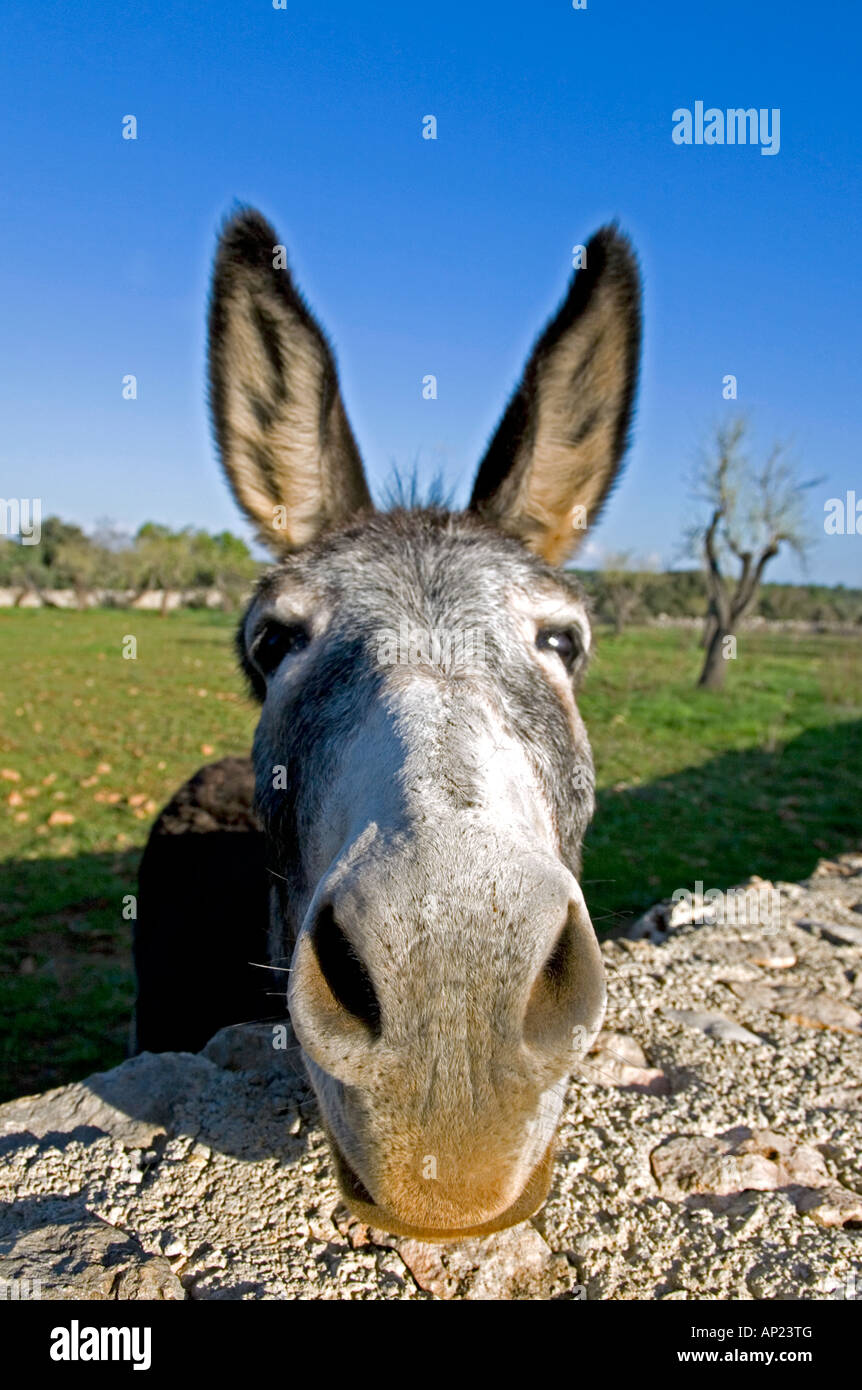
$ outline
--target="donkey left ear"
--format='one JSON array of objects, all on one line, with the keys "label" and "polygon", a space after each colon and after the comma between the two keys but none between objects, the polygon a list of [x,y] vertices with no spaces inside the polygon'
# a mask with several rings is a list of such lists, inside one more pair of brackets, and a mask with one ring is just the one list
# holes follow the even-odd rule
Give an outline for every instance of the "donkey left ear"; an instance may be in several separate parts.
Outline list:
[{"label": "donkey left ear", "polygon": [[301,547],[325,531],[373,508],[360,457],[343,405],[334,358],[323,333],[292,281],[274,230],[256,210],[246,208],[229,221],[221,235],[213,273],[209,317],[209,367],[211,412],[222,464],[237,501],[257,527],[262,540],[276,553]]},{"label": "donkey left ear", "polygon": [[641,339],[640,278],[631,245],[612,225],[597,232],[587,244],[584,265],[573,277],[564,302],[535,345],[521,381],[508,406],[480,466],[469,506],[506,533],[516,536],[551,565],[560,565],[571,555],[597,517],[619,471],[628,440],[636,390]]}]

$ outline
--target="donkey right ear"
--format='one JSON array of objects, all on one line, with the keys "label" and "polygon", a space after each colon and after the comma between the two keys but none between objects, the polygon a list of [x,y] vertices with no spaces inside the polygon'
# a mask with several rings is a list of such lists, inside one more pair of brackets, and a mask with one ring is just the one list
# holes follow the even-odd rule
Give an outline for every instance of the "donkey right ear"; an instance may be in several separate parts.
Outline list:
[{"label": "donkey right ear", "polygon": [[228,222],[221,234],[213,272],[209,316],[209,371],[211,416],[222,464],[237,502],[255,524],[264,543],[276,553],[301,547],[324,531],[373,506],[359,454],[341,398],[334,358],[324,335],[294,285],[274,230],[258,212],[247,208]]},{"label": "donkey right ear", "polygon": [[588,242],[584,263],[573,278],[567,296],[538,341],[479,470],[469,506],[494,525],[517,538],[553,566],[564,563],[584,537],[587,521],[592,526],[619,472],[631,421],[637,380],[641,331],[640,282],[636,260],[628,241],[612,225],[601,230]]}]

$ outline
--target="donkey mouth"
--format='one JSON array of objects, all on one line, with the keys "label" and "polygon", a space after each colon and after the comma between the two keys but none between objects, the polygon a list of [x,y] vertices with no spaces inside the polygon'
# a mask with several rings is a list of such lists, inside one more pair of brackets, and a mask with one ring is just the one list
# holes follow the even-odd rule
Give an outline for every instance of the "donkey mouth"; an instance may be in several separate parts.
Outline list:
[{"label": "donkey mouth", "polygon": [[433,1227],[411,1224],[376,1202],[346,1159],[338,1144],[330,1134],[330,1144],[334,1159],[339,1188],[346,1203],[355,1216],[368,1225],[392,1234],[433,1242],[457,1241],[469,1237],[488,1235],[518,1224],[532,1216],[543,1204],[549,1191],[554,1162],[555,1138],[551,1140],[543,1156],[532,1172],[518,1199],[503,1211],[488,1221],[457,1227]]}]

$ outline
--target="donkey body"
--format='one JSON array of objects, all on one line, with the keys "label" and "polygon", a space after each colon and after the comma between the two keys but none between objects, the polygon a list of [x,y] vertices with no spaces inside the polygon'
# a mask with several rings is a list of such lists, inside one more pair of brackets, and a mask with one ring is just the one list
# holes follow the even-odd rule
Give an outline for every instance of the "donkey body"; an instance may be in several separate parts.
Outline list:
[{"label": "donkey body", "polygon": [[[540,338],[479,470],[470,505],[464,514],[431,507],[374,512],[327,342],[277,257],[277,234],[250,210],[226,225],[216,257],[210,313],[211,406],[222,462],[237,499],[279,559],[259,584],[237,634],[240,660],[261,708],[251,764],[235,758],[200,772],[160,816],[144,857],[136,938],[138,1047],[198,1048],[221,1025],[272,1014],[271,982],[252,962],[262,960],[265,917],[270,961],[290,966],[287,1002],[348,1204],[375,1227],[442,1240],[491,1231],[528,1217],[545,1199],[566,1078],[600,1028],[605,1003],[601,958],[579,883],[581,844],[594,807],[593,761],[574,695],[591,647],[589,621],[579,585],[560,568],[594,520],[621,465],[633,408],[640,338],[640,283],[629,244],[611,227],[594,236],[561,308]],[[480,657],[474,644],[430,639],[481,632]]]}]

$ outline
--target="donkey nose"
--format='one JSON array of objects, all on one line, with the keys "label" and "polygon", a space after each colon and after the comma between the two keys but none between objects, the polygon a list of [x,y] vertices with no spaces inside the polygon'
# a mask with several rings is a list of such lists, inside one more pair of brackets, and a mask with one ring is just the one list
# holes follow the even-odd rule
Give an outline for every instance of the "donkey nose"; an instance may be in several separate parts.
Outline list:
[{"label": "donkey nose", "polygon": [[[292,961],[288,1003],[296,1036],[309,1057],[335,1080],[348,1084],[369,1083],[391,1057],[387,1048],[378,1046],[383,1036],[383,1011],[374,978],[353,936],[345,927],[351,913],[340,921],[335,904],[325,900],[300,933]],[[605,979],[601,953],[580,891],[575,884],[561,925],[551,931],[548,952],[526,995],[518,1034],[518,1013],[513,1014],[514,1040],[519,1036],[530,1072],[556,1078],[567,1070],[575,1055],[584,1053],[600,1027],[605,1001]]]},{"label": "donkey nose", "polygon": [[288,1001],[292,1022],[299,1041],[312,1059],[332,1076],[344,1082],[354,1082],[367,1075],[373,1045],[380,1037],[382,1026],[380,1002],[370,973],[357,948],[339,922],[333,906],[327,903],[319,908],[311,925],[301,932],[292,961]]}]

